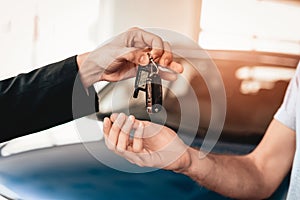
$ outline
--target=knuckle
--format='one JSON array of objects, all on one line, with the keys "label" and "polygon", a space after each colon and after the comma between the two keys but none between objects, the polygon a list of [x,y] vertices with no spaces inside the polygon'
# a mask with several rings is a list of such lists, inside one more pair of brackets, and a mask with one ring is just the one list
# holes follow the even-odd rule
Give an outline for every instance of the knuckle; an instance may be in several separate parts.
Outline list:
[{"label": "knuckle", "polygon": [[111,129],[112,132],[119,132],[120,130],[120,128],[118,124],[114,124]]},{"label": "knuckle", "polygon": [[140,161],[135,164],[141,167],[145,167],[144,163]]},{"label": "knuckle", "polygon": [[121,133],[123,137],[127,137],[128,134],[129,136],[130,128],[129,130],[130,126],[129,128],[128,125],[127,126],[123,126],[121,129]]},{"label": "knuckle", "polygon": [[105,143],[108,149],[110,150],[114,150],[115,148],[115,144],[114,146],[113,142],[108,139],[104,141],[106,142]]},{"label": "knuckle", "polygon": [[140,151],[135,147],[134,146],[132,150],[134,153],[138,153]]},{"label": "knuckle", "polygon": [[133,152],[138,153],[142,150],[140,146],[136,147],[133,147]]},{"label": "knuckle", "polygon": [[126,150],[121,146],[117,146],[116,149],[117,152],[122,153]]},{"label": "knuckle", "polygon": [[113,151],[114,150],[114,146],[108,142],[107,145],[106,145],[109,150]]},{"label": "knuckle", "polygon": [[164,42],[164,47],[166,50],[170,50],[171,48],[171,46],[169,42],[165,41]]},{"label": "knuckle", "polygon": [[128,31],[133,31],[142,30],[139,28],[134,26],[134,27],[129,28]]},{"label": "knuckle", "polygon": [[144,164],[147,166],[152,168],[156,166],[155,165],[154,162],[150,162],[144,161]]}]

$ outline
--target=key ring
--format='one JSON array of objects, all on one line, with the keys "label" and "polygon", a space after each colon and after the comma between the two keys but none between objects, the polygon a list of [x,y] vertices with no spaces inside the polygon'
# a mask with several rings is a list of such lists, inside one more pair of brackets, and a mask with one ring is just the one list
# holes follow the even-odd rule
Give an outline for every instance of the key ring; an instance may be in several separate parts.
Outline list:
[{"label": "key ring", "polygon": [[[152,55],[148,52],[147,54],[150,62],[148,62],[153,64],[153,67],[154,65],[156,69],[155,73],[158,74],[159,70],[159,68],[155,62],[154,61]],[[153,74],[152,67],[151,69],[151,76]]]}]

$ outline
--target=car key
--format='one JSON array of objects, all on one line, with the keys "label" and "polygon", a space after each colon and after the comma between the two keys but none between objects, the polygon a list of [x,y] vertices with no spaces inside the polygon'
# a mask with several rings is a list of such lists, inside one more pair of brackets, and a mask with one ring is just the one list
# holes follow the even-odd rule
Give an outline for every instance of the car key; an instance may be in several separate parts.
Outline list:
[{"label": "car key", "polygon": [[159,75],[158,74],[154,74],[147,79],[146,86],[146,102],[147,112],[150,113],[158,113],[160,110],[161,112],[162,102],[162,90],[161,79]]},{"label": "car key", "polygon": [[146,109],[148,113],[157,113],[161,110],[162,104],[162,90],[161,79],[158,73],[159,71],[157,64],[154,62],[152,56],[148,53],[149,59],[149,64],[145,66],[138,66],[138,69],[135,82],[135,88],[133,97],[136,99],[140,90],[146,92]]},{"label": "car key", "polygon": [[140,66],[139,64],[138,69],[135,81],[135,88],[133,97],[136,98],[137,98],[138,94],[140,90],[145,91],[146,91],[146,82],[149,77],[150,73],[149,67],[147,66]]}]

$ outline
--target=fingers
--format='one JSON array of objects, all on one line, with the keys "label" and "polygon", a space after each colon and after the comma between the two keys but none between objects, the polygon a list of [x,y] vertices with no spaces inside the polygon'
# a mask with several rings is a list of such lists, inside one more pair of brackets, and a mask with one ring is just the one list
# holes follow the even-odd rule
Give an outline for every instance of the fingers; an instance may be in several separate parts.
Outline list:
[{"label": "fingers", "polygon": [[[177,73],[181,73],[183,72],[183,68],[182,65],[174,61],[173,60],[173,56],[170,44],[168,42],[164,42],[164,52],[160,59],[159,60],[159,65],[166,67],[172,71]],[[176,76],[173,75],[175,74],[169,73],[168,72],[169,76],[164,79],[169,80],[176,80]]]},{"label": "fingers", "polygon": [[[117,118],[119,114],[117,113],[112,113],[110,117],[111,122],[115,122],[115,121]],[[139,124],[140,120],[134,119],[134,122],[133,129],[137,129],[137,128]]]},{"label": "fingers", "polygon": [[159,73],[160,77],[165,80],[170,81],[174,81],[178,78],[177,77],[178,74],[169,70],[170,71],[165,71],[160,68]]},{"label": "fingers", "polygon": [[173,57],[170,44],[167,42],[165,42],[163,43],[164,47],[164,51],[161,57],[160,58],[158,63],[162,66],[167,67],[165,66],[169,66],[173,59]]},{"label": "fingers", "polygon": [[105,116],[103,123],[103,128],[104,136],[108,137],[110,129],[111,129],[111,125],[112,125],[110,120],[106,117]]},{"label": "fingers", "polygon": [[152,33],[143,30],[138,28],[131,28],[127,33],[125,38],[126,44],[128,48],[134,48],[138,51],[132,51],[128,56],[128,60],[137,64],[144,65],[148,64],[149,60],[146,54],[150,49],[150,53],[154,60],[158,62],[162,66],[167,67],[180,74],[183,70],[182,66],[178,62],[177,65],[173,62],[173,56],[171,46],[168,42],[164,41],[158,36]]},{"label": "fingers", "polygon": [[116,146],[117,151],[118,151],[122,152],[126,150],[129,143],[130,132],[132,128],[134,122],[134,118],[133,116],[129,116],[121,129],[118,139],[117,144],[117,148]]},{"label": "fingers", "polygon": [[[105,136],[106,144],[110,150],[113,150],[119,152],[123,152],[127,150],[130,145],[134,151],[141,151],[143,145],[142,145],[143,123],[138,121],[139,120],[135,120],[134,116],[125,117],[127,116],[124,113],[118,114],[115,113],[111,115],[110,120],[107,118],[104,119],[104,126],[103,128]],[[133,138],[131,143],[130,141],[130,133],[132,129],[136,129],[134,139]]]},{"label": "fingers", "polygon": [[158,36],[152,33],[144,31],[144,30],[137,28],[133,28],[129,30],[129,37],[127,41],[130,43],[131,47],[144,48],[151,48],[151,53],[154,59],[161,57],[164,51],[164,44],[162,39]]},{"label": "fingers", "polygon": [[124,54],[122,57],[128,61],[132,63],[138,64],[143,66],[148,64],[149,62],[148,56],[147,53],[149,51],[148,47],[147,49],[140,49],[133,47],[131,48],[129,48],[128,53]]},{"label": "fingers", "polygon": [[[105,141],[108,148],[126,159],[130,162],[141,166],[165,168],[170,169],[174,167],[170,165],[179,158],[186,150],[186,146],[173,130],[169,129],[166,127],[146,121],[141,121],[137,120],[132,116],[127,117],[124,113],[119,114],[111,114],[110,120],[105,117],[104,123]],[[130,132],[134,129],[134,137],[130,140]],[[175,164],[175,168],[178,168],[177,164]]]},{"label": "fingers", "polygon": [[178,73],[182,73],[184,69],[183,70],[183,66],[181,64],[174,61],[172,61],[169,66],[166,66],[173,71],[177,72]]},{"label": "fingers", "polygon": [[[162,78],[166,80],[176,80],[177,75],[175,74],[182,73],[183,71],[183,66],[179,63],[176,62],[172,60],[173,58],[173,56],[171,52],[169,51],[164,51],[164,52],[163,56],[159,59],[158,64],[164,68],[166,68],[169,70],[161,72],[169,75],[169,77],[167,76],[164,78],[163,76]],[[143,50],[135,50],[125,55],[124,56],[125,59],[133,63],[138,64],[142,66],[149,64],[149,58],[147,54],[147,51]]]},{"label": "fingers", "polygon": [[110,117],[110,119],[112,122],[116,122],[115,121],[117,118],[119,114],[117,113],[112,113]]},{"label": "fingers", "polygon": [[117,144],[120,132],[122,127],[125,122],[126,118],[125,114],[122,113],[118,115],[118,116],[111,127],[110,132],[109,130],[108,140],[108,144],[110,149],[115,149],[115,148]]},{"label": "fingers", "polygon": [[140,122],[139,121],[138,126],[135,132],[133,140],[132,149],[133,152],[141,152],[143,148],[143,136],[144,126],[142,122]]},{"label": "fingers", "polygon": [[125,43],[127,47],[133,47],[143,49],[147,48],[151,48],[152,49],[151,52],[155,58],[160,57],[163,53],[163,43],[162,39],[158,36],[149,32],[147,32],[141,29],[137,28],[130,28],[125,34]]},{"label": "fingers", "polygon": [[172,61],[170,65],[165,68],[160,67],[159,74],[162,79],[170,81],[175,81],[177,79],[178,73],[182,73],[183,72],[183,68],[182,65],[173,61]]}]

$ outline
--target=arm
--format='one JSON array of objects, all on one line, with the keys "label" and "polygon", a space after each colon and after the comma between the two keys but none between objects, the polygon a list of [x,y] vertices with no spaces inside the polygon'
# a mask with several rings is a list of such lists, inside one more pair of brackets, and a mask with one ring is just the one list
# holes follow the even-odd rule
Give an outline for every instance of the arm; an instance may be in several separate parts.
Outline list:
[{"label": "arm", "polygon": [[[78,66],[76,60],[76,56],[64,60],[41,68],[26,74],[21,74],[15,77],[1,81],[0,82],[1,123],[0,130],[1,133],[0,142],[2,142],[34,132],[49,128],[72,120],[73,117],[78,118],[92,113],[96,111],[96,97],[95,92],[91,91],[88,96],[85,90],[77,76],[78,72]],[[73,103],[83,108],[74,117],[72,110],[72,102],[73,88],[76,88],[76,97],[77,97]],[[81,55],[77,57],[83,59]]]},{"label": "arm", "polygon": [[203,159],[199,159],[199,151],[189,148],[188,152],[191,158],[191,164],[186,168],[181,170],[181,172],[189,176],[200,184],[212,190],[227,196],[240,199],[260,199],[269,197],[277,188],[290,170],[294,158],[296,139],[295,132],[274,119],[268,129],[263,139],[257,148],[250,154],[243,156],[231,156],[210,154]]},{"label": "arm", "polygon": [[196,158],[197,152],[191,149],[187,151],[192,158],[191,165],[183,170],[183,173],[189,176],[201,184],[213,190],[228,196],[236,198],[253,198],[251,199],[265,198],[271,195],[276,189],[290,170],[292,165],[296,147],[296,134],[294,130],[296,129],[296,115],[297,103],[299,76],[299,66],[296,72],[296,74],[289,84],[282,106],[278,110],[266,132],[264,137],[256,149],[248,155],[242,156],[209,155],[205,158],[201,160]]},{"label": "arm", "polygon": [[[200,152],[192,148],[186,146],[178,137],[175,132],[168,128],[153,124],[149,122],[143,122],[126,118],[121,114],[117,116],[113,114],[110,119],[106,118],[104,124],[105,141],[108,148],[132,162],[140,166],[145,166],[161,168],[185,174],[195,180],[201,185],[226,196],[241,199],[258,199],[265,198],[271,195],[279,185],[289,171],[291,167],[295,150],[295,132],[274,119],[270,125],[263,139],[257,148],[251,153],[244,156],[222,155],[208,154],[205,158],[200,158]],[[125,133],[129,133],[131,129],[136,129],[134,140],[129,143]]]},{"label": "arm", "polygon": [[[181,65],[173,61],[171,49],[168,43],[163,41],[159,36],[150,33],[137,28],[133,28],[117,36],[105,44],[91,52],[64,60],[33,71],[27,74],[23,74],[6,80],[0,81],[0,101],[1,111],[0,142],[2,142],[34,132],[55,126],[92,113],[96,111],[98,104],[94,90],[89,88],[97,81],[118,81],[135,76],[137,63],[143,65],[150,63],[146,53],[151,53],[156,62],[176,72],[180,73],[183,69]],[[162,78],[170,80],[176,78],[176,74],[172,73],[162,72]]]}]

